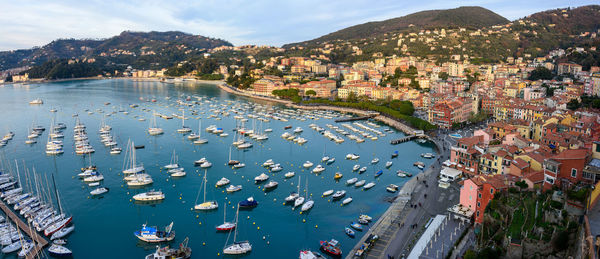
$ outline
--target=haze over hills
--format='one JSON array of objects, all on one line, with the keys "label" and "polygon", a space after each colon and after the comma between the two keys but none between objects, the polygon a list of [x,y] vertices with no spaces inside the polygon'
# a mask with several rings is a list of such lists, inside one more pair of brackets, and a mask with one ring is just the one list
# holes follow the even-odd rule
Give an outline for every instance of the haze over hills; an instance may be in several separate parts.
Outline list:
[{"label": "haze over hills", "polygon": [[106,39],[59,39],[39,48],[0,52],[0,70],[29,65],[38,65],[53,59],[76,58],[105,58],[107,62],[122,63],[146,67],[153,63],[163,63],[160,65],[168,65],[183,60],[189,56],[197,55],[208,49],[221,46],[233,46],[228,41],[176,31],[160,32],[138,32],[124,31],[119,35]]},{"label": "haze over hills", "polygon": [[345,40],[376,36],[386,33],[395,32],[411,27],[422,28],[449,27],[458,26],[462,27],[477,28],[500,24],[504,24],[511,21],[483,7],[470,6],[468,7],[459,7],[454,9],[422,11],[404,16],[390,19],[382,21],[370,22],[349,27],[320,37],[315,39],[303,42],[287,44],[283,46],[284,48],[299,44],[308,45],[315,43],[340,39]]}]

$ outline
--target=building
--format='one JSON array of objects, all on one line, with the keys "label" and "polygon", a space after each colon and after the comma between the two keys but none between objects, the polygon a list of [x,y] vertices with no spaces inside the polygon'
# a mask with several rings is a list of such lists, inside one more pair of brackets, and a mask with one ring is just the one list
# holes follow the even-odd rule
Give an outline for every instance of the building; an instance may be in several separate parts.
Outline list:
[{"label": "building", "polygon": [[336,81],[332,80],[321,80],[319,81],[311,81],[301,86],[300,89],[304,94],[305,96],[307,91],[312,90],[316,92],[316,97],[323,98],[329,98],[332,96],[332,92],[336,89]]},{"label": "building", "polygon": [[581,182],[586,182],[591,183],[593,179],[584,177],[583,172],[584,167],[592,157],[588,149],[566,149],[558,154],[544,160],[543,164],[544,180],[544,190],[550,190],[554,185],[562,189],[567,189]]},{"label": "building", "polygon": [[582,66],[577,64],[571,63],[560,63],[557,68],[557,72],[559,75],[566,74],[570,74],[575,75],[581,72],[582,70]]},{"label": "building", "polygon": [[486,176],[480,175],[463,181],[463,184],[460,190],[460,205],[473,211],[474,221],[477,224],[482,224],[484,216],[485,209],[490,201],[494,198],[495,194],[499,193],[500,191],[505,190],[508,186],[501,175],[491,176]]},{"label": "building", "polygon": [[451,100],[443,100],[436,102],[433,106],[429,111],[429,120],[431,123],[447,129],[452,127],[453,123],[461,123],[467,121],[471,116],[473,112],[473,101],[469,98],[459,98]]}]

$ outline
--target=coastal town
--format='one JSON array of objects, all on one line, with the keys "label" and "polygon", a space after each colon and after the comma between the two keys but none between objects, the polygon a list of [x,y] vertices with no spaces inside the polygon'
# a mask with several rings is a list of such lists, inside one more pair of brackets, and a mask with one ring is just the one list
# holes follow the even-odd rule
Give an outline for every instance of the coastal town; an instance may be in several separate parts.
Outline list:
[{"label": "coastal town", "polygon": [[[341,39],[281,47],[248,45],[195,48],[181,44],[176,47],[190,53],[201,53],[196,59],[180,61],[173,65],[152,68],[130,64],[125,67],[82,77],[89,79],[123,78],[174,83],[197,80],[216,84],[228,92],[280,103],[300,109],[312,106],[391,120],[409,137],[416,136],[433,142],[437,152],[434,163],[408,182],[379,221],[366,232],[346,258],[597,258],[600,244],[600,151],[600,62],[598,58],[600,43],[600,28],[568,36],[586,44],[551,49],[543,53],[541,47],[530,51],[524,47],[515,55],[507,48],[492,48],[498,59],[488,59],[481,49],[490,49],[506,39],[523,39],[524,35],[535,35],[556,26],[522,18],[512,22],[479,28],[454,26],[447,28],[417,28],[409,25],[409,31],[385,33],[379,36],[347,40]],[[66,59],[66,65],[92,65],[107,57],[132,56],[154,56],[160,54],[148,47],[138,53],[127,49],[108,49],[95,57]],[[0,83],[25,85],[50,80],[44,77],[32,77],[31,65],[0,71]],[[566,18],[573,14],[568,8],[553,10],[554,16]],[[593,57],[593,63],[574,57]]]}]

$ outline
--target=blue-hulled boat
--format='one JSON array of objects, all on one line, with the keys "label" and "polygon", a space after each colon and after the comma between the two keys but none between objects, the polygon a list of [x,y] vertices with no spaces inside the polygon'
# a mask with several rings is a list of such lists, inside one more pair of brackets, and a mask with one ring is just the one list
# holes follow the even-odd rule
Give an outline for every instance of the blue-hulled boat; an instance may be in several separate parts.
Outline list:
[{"label": "blue-hulled boat", "polygon": [[159,242],[172,241],[175,237],[175,233],[172,229],[173,223],[172,221],[165,229],[165,231],[160,231],[155,227],[148,227],[144,223],[141,230],[134,232],[134,235],[141,240],[146,242],[153,243]]},{"label": "blue-hulled boat", "polygon": [[363,229],[362,225],[356,222],[352,222],[350,226],[355,229],[359,231],[362,231]]},{"label": "blue-hulled boat", "polygon": [[355,233],[351,228],[347,227],[345,227],[345,232],[349,237],[353,238],[355,237]]},{"label": "blue-hulled boat", "polygon": [[382,175],[383,174],[383,170],[380,170],[375,173],[375,177],[378,177]]},{"label": "blue-hulled boat", "polygon": [[253,208],[257,206],[258,204],[258,202],[252,197],[250,197],[245,200],[239,202],[239,205],[240,209],[245,208]]}]

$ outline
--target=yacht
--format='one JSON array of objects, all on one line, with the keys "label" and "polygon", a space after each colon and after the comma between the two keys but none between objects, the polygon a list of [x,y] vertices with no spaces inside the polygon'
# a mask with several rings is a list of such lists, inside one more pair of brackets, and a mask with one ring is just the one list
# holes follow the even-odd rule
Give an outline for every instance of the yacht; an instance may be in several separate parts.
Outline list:
[{"label": "yacht", "polygon": [[110,190],[106,187],[100,187],[96,189],[95,189],[90,192],[90,194],[96,196],[96,195],[100,195],[108,192]]},{"label": "yacht", "polygon": [[359,170],[360,169],[360,165],[358,164],[357,164],[353,166],[352,170],[355,171]]},{"label": "yacht", "polygon": [[43,104],[43,100],[39,98],[35,99],[29,102],[30,105],[39,105]]},{"label": "yacht", "polygon": [[217,187],[221,187],[226,185],[230,183],[230,180],[224,177],[220,179],[216,184]]},{"label": "yacht", "polygon": [[166,197],[165,196],[163,192],[159,190],[160,191],[151,190],[151,191],[138,194],[134,195],[133,198],[134,200],[139,201],[153,201],[162,200]]},{"label": "yacht", "polygon": [[288,172],[284,175],[286,178],[290,178],[294,176],[295,176],[295,172]]},{"label": "yacht", "polygon": [[229,194],[230,193],[236,192],[242,190],[242,185],[232,185],[234,184],[230,185],[226,188],[226,190]]},{"label": "yacht", "polygon": [[[202,189],[200,189],[195,203],[194,209],[199,210],[213,210],[218,208],[218,203],[215,201],[206,201],[206,190],[207,180],[206,176],[207,172],[205,169],[205,172],[201,186],[205,187]],[[198,205],[198,200],[200,193],[201,190],[203,190],[203,202],[199,204]]]},{"label": "yacht", "polygon": [[269,176],[267,175],[268,174],[262,173],[258,176],[254,177],[255,183],[260,183],[269,179]]},{"label": "yacht", "polygon": [[332,197],[334,200],[339,199],[345,196],[346,195],[346,191],[344,190],[340,190],[342,191],[336,191],[333,195]]}]

